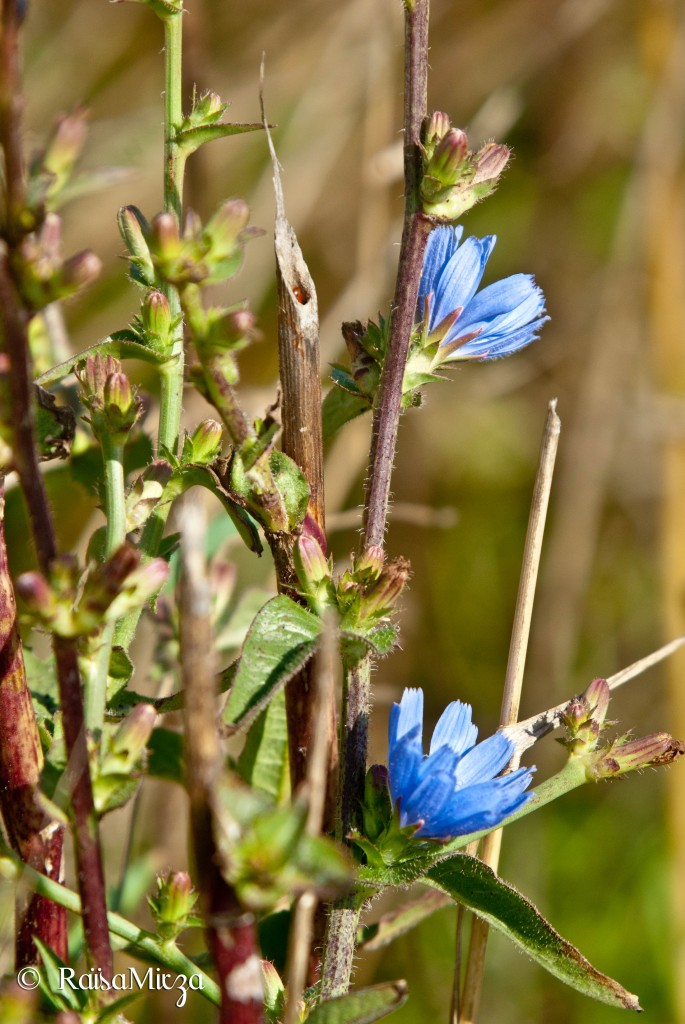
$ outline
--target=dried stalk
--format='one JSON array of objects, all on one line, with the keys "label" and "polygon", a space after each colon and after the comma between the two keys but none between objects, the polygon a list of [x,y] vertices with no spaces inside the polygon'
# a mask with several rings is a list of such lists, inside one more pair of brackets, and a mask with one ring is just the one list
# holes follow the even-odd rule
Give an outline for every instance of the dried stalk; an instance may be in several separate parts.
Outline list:
[{"label": "dried stalk", "polygon": [[[526,537],[500,715],[500,727],[505,727],[517,722],[534,599],[541,555],[543,537],[561,426],[556,410],[556,399],[549,404],[545,423]],[[471,929],[463,993],[459,1002],[453,997],[453,1021],[457,1024],[475,1024],[478,1015],[489,929],[488,923],[474,916]],[[498,828],[483,839],[480,858],[496,872],[498,866],[503,830]],[[507,768],[511,771],[518,767],[519,754],[515,753]],[[458,976],[455,971],[455,984],[458,984]]]}]

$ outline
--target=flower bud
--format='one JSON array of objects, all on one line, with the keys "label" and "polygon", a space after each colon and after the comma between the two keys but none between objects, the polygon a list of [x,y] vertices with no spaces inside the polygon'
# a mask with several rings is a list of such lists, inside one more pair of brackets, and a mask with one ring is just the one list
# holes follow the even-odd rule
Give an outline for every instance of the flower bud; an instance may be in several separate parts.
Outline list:
[{"label": "flower bud", "polygon": [[141,320],[145,335],[145,342],[153,349],[161,354],[170,354],[173,346],[173,331],[174,325],[168,300],[164,294],[157,290],[152,290],[146,295],[141,308]]},{"label": "flower bud", "polygon": [[310,535],[303,533],[296,541],[293,553],[294,564],[300,584],[309,604],[317,614],[322,615],[326,607],[334,606],[334,601],[330,566],[325,555],[316,539]]},{"label": "flower bud", "polygon": [[42,160],[43,169],[49,173],[53,179],[50,186],[49,195],[57,194],[69,178],[84,145],[87,133],[87,110],[80,108],[58,119]]},{"label": "flower bud", "polygon": [[102,268],[102,262],[98,256],[90,250],[85,250],[65,260],[60,277],[60,289],[61,297],[65,297],[93,283],[100,275]]},{"label": "flower bud", "polygon": [[193,888],[191,879],[187,872],[180,871],[157,877],[157,895],[148,897],[148,903],[161,938],[167,940],[175,938],[184,928],[197,900],[197,893]]},{"label": "flower bud", "polygon": [[193,463],[206,464],[212,463],[220,454],[223,432],[221,425],[216,420],[208,419],[199,424],[192,435],[191,440],[192,451],[191,458]]},{"label": "flower bud", "polygon": [[180,241],[177,221],[173,214],[166,212],[157,215],[153,218],[151,229],[151,238],[154,243],[155,251],[165,259],[173,258],[178,254]]},{"label": "flower bud", "polygon": [[386,564],[378,580],[368,592],[364,593],[361,604],[361,618],[367,620],[385,617],[392,612],[410,576],[410,564],[405,558],[399,558]]},{"label": "flower bud", "polygon": [[197,98],[193,106],[190,121],[192,127],[218,122],[228,105],[223,103],[219,95],[215,92],[211,91],[207,91]]},{"label": "flower bud", "polygon": [[501,175],[508,163],[512,153],[507,146],[491,142],[485,144],[478,152],[476,158],[476,172],[472,183],[479,184],[494,182]]},{"label": "flower bud", "polygon": [[131,266],[130,272],[134,280],[149,287],[153,286],[155,282],[155,272],[147,240],[150,235],[150,226],[143,214],[133,205],[119,209],[117,220],[120,233],[129,251]]},{"label": "flower bud", "polygon": [[101,771],[105,772],[111,764],[111,769],[123,774],[132,771],[144,752],[147,743],[155,726],[158,717],[155,709],[152,705],[143,703],[135,706],[129,713],[117,730],[111,740],[110,749],[103,760]]},{"label": "flower bud", "polygon": [[471,179],[475,172],[468,160],[469,153],[467,136],[462,130],[451,128],[436,146],[432,158],[428,161],[425,171],[426,176],[433,179],[440,188],[455,185],[461,181]]},{"label": "flower bud", "polygon": [[54,606],[54,597],[52,589],[43,575],[35,571],[22,573],[15,581],[15,590],[26,606],[29,611],[41,618],[45,618],[50,615]]},{"label": "flower bud", "polygon": [[139,417],[141,409],[141,404],[133,392],[128,378],[123,372],[117,372],[109,375],[105,380],[103,418],[106,422],[107,432],[113,436],[121,439],[127,435]]},{"label": "flower bud", "polygon": [[368,583],[376,581],[379,577],[383,568],[385,557],[381,545],[371,545],[365,549],[354,561],[354,574],[360,583]]},{"label": "flower bud", "polygon": [[632,771],[669,763],[680,758],[685,752],[685,744],[676,740],[668,733],[657,733],[629,741],[626,736],[614,742],[607,748],[598,752],[596,756],[590,763],[588,773],[595,779],[611,778]]},{"label": "flower bud", "polygon": [[424,147],[429,158],[432,154],[435,147],[444,137],[451,128],[451,122],[449,116],[445,113],[440,111],[436,111],[424,122],[423,141]]},{"label": "flower bud", "polygon": [[249,209],[246,203],[240,199],[233,199],[224,203],[213,216],[207,224],[205,230],[206,235],[211,239],[211,255],[216,259],[222,259],[233,255],[237,248],[241,231],[246,227],[249,217]]}]

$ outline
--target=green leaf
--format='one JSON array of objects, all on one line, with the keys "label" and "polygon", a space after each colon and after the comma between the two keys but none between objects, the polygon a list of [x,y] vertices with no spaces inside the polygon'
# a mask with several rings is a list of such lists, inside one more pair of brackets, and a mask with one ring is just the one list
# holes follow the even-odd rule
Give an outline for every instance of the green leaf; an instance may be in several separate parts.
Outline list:
[{"label": "green leaf", "polygon": [[281,496],[288,518],[288,526],[292,530],[301,524],[306,514],[309,500],[309,487],[306,479],[301,471],[293,461],[284,453],[274,449],[269,455],[269,465],[273,475],[274,481]]},{"label": "green leaf", "polygon": [[427,873],[424,880],[446,893],[507,936],[534,960],[570,987],[592,998],[615,1007],[640,1011],[638,999],[614,980],[596,970],[579,951],[556,932],[533,904],[512,886],[502,880],[481,860],[462,854],[458,854],[433,866]]},{"label": "green leaf", "polygon": [[165,728],[155,728],[152,733],[147,744],[148,754],[147,771],[148,775],[183,784],[185,776],[183,738],[181,734]]},{"label": "green leaf", "polygon": [[74,990],[67,984],[61,985],[61,976],[60,971],[68,967],[52,949],[34,935],[33,940],[41,956],[43,964],[40,974],[40,988],[42,993],[52,1005],[60,1009],[68,1009],[79,1011],[85,1003],[85,994]]},{"label": "green leaf", "polygon": [[341,628],[340,633],[344,646],[344,653],[352,660],[363,657],[369,652],[378,657],[383,657],[392,651],[397,640],[398,628],[392,623],[381,623],[368,628],[358,627],[347,627]]},{"label": "green leaf", "polygon": [[267,603],[256,616],[244,643],[235,681],[224,712],[224,720],[238,728],[247,727],[278,691],[303,668],[316,651],[321,630],[321,621],[288,597],[279,595]]},{"label": "green leaf", "polygon": [[368,399],[353,394],[335,385],[325,397],[322,404],[323,430],[323,437],[324,443],[330,442],[339,429],[346,423],[370,410],[371,405]]},{"label": "green leaf", "polygon": [[277,802],[283,795],[286,779],[288,760],[288,742],[285,700],[285,695],[282,689],[274,697],[267,706],[259,715],[251,728],[244,748],[238,760],[237,769],[242,778],[250,785],[269,794]]},{"label": "green leaf", "polygon": [[53,396],[42,388],[34,384],[37,402],[34,409],[36,438],[40,461],[47,461],[51,459],[64,459],[68,457],[75,432],[75,417],[72,409],[67,406],[58,406]]},{"label": "green leaf", "polygon": [[263,549],[258,529],[255,523],[243,507],[237,503],[228,491],[222,486],[217,475],[209,465],[190,464],[183,467],[175,472],[161,500],[164,501],[166,493],[180,482],[181,493],[193,486],[201,486],[211,491],[219,500],[228,514],[248,549],[260,555]]},{"label": "green leaf", "polygon": [[308,1024],[370,1024],[386,1016],[403,1005],[407,999],[407,984],[403,981],[384,983],[319,1003],[307,1018]]},{"label": "green leaf", "polygon": [[94,345],[50,369],[37,378],[35,383],[41,387],[45,387],[59,382],[71,374],[78,364],[89,357],[97,354],[108,355],[121,359],[136,359],[157,365],[164,363],[167,359],[140,343],[137,336],[131,330],[122,330],[107,337]]},{"label": "green leaf", "polygon": [[176,140],[179,146],[188,154],[193,153],[202,145],[213,140],[263,129],[263,125],[259,123],[221,123],[219,124],[208,124],[182,130],[177,133]]}]

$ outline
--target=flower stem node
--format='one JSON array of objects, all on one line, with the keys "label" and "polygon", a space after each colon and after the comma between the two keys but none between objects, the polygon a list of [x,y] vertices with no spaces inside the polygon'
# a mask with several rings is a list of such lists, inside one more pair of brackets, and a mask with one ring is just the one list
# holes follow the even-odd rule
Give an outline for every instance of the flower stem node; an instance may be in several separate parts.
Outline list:
[{"label": "flower stem node", "polygon": [[448,116],[442,112],[436,112],[425,122],[423,137],[423,175],[420,188],[423,212],[436,220],[446,223],[454,223],[475,204],[493,191],[510,158],[510,151],[505,145],[489,142],[476,152],[470,150],[466,134],[461,130],[451,126]]}]

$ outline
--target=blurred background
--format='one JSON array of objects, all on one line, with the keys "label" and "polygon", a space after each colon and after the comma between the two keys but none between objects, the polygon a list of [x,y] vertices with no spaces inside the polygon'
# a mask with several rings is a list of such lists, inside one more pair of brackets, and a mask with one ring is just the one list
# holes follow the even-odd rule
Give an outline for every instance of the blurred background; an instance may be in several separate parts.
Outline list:
[{"label": "blurred background", "polygon": [[[402,420],[388,548],[412,561],[414,577],[402,610],[402,649],[377,667],[372,757],[384,762],[388,708],[406,684],[424,687],[430,724],[450,699],[471,701],[482,736],[496,728],[531,491],[547,402],[557,396],[562,430],[521,712],[524,717],[580,692],[595,675],[608,676],[685,630],[685,221],[683,182],[685,103],[685,4],[676,0],[432,0],[429,108],[445,110],[476,146],[492,137],[513,147],[515,158],[496,194],[465,217],[466,233],[499,236],[484,282],[518,272],[533,273],[544,290],[552,319],[531,349],[504,361],[458,368]],[[388,313],[401,228],[402,12],[399,0],[187,1],[185,105],[194,87],[219,91],[234,121],[259,121],[259,62],[266,53],[265,106],[282,166],[286,206],[318,288],[324,366],[342,356],[340,322]],[[685,834],[680,767],[584,788],[507,831],[500,868],[593,963],[638,994],[650,1021],[685,1024]],[[92,114],[83,168],[111,168],[97,192],[74,201],[64,211],[67,250],[93,247],[106,266],[100,282],[66,310],[65,356],[128,324],[140,298],[126,277],[115,219],[118,206],[133,202],[150,217],[161,208],[162,34],[158,20],[143,7],[92,0],[33,1],[25,26],[27,146],[39,149],[57,115],[84,103]],[[265,137],[258,132],[206,146],[189,161],[186,201],[204,217],[226,196],[244,195],[265,235],[249,244],[244,269],[221,296],[248,302],[258,315],[263,341],[240,357],[247,405],[258,413],[273,399],[277,372],[272,177]],[[575,995],[494,935],[489,947],[481,1021],[502,1024],[604,1024],[617,1012]],[[403,976],[412,995],[396,1024],[448,1018],[456,913],[446,909],[395,945],[359,964],[359,984]],[[185,802],[171,784],[153,783],[141,802],[133,844],[141,882],[128,910],[149,926],[142,895],[158,868],[185,865]],[[330,449],[327,466],[327,502],[333,552],[343,561],[356,545],[370,425],[364,417],[345,427]],[[609,715],[640,734],[665,729],[685,739],[685,659],[680,657],[619,690]],[[93,493],[58,468],[51,483],[63,545],[82,550],[101,519]],[[238,584],[258,594],[272,586],[270,565],[230,546]],[[105,827],[110,877],[116,880],[129,818],[114,814]],[[561,763],[563,753],[551,737],[533,751],[539,780]],[[158,1019],[163,1005],[150,996],[130,1011],[140,1024]],[[207,412],[196,398],[188,398],[185,417],[191,427]],[[210,1019],[196,1000],[173,1020]],[[25,568],[31,553],[18,542],[13,549],[15,571]],[[154,397],[156,381],[143,375],[137,381]],[[12,942],[3,941],[3,967],[8,968]]]}]

